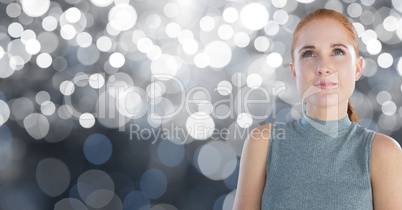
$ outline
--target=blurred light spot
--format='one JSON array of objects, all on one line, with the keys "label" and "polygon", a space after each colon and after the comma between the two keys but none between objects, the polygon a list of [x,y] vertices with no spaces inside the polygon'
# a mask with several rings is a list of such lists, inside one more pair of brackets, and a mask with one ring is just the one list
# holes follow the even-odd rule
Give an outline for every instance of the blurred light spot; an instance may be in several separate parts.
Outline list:
[{"label": "blurred light spot", "polygon": [[58,22],[56,18],[52,16],[49,16],[45,17],[42,21],[42,25],[43,29],[50,32],[50,31],[54,31],[57,27],[58,26]]},{"label": "blurred light spot", "polygon": [[162,117],[155,113],[153,113],[147,116],[147,121],[150,126],[154,128],[157,128],[161,126],[163,119]]},{"label": "blurred light spot", "polygon": [[100,36],[102,37],[99,37],[96,43],[97,48],[101,51],[106,52],[110,50],[111,50],[112,46],[112,41],[109,37],[105,36]]},{"label": "blurred light spot", "polygon": [[12,23],[8,26],[8,32],[11,37],[16,38],[20,37],[23,31],[24,31],[23,27],[20,23],[16,22]]},{"label": "blurred light spot", "polygon": [[390,101],[392,98],[391,94],[387,91],[382,91],[378,93],[376,97],[377,102],[381,105],[383,105],[386,101]]},{"label": "blurred light spot", "polygon": [[174,77],[181,66],[181,60],[178,58],[171,55],[166,54],[162,54],[158,59],[152,61],[151,65],[151,69],[152,75],[161,80],[168,80]]},{"label": "blurred light spot", "polygon": [[88,210],[84,203],[83,204],[80,200],[73,198],[64,198],[56,203],[54,207],[54,210]]},{"label": "blurred light spot", "polygon": [[36,113],[34,113],[29,115],[24,119],[23,123],[26,130],[29,134],[32,137],[36,139],[40,139],[45,137],[48,134],[50,125],[49,124],[48,120],[44,115]]},{"label": "blurred light spot", "polygon": [[195,54],[198,50],[198,44],[196,40],[192,39],[187,39],[187,40],[183,42],[183,50],[186,54],[191,55]]},{"label": "blurred light spot", "polygon": [[179,165],[183,160],[185,155],[185,150],[183,145],[179,145],[171,142],[172,141],[167,140],[163,140],[158,146],[158,151],[157,151],[159,159],[162,163],[164,165],[168,167],[175,167]]},{"label": "blurred light spot", "polygon": [[197,112],[192,114],[187,118],[186,123],[186,128],[188,133],[195,139],[201,140],[205,140],[209,138],[213,133],[215,128],[215,124],[212,118],[209,114],[202,112]]},{"label": "blurred light spot", "polygon": [[298,2],[308,4],[313,2],[316,0],[297,0]]},{"label": "blurred light spot", "polygon": [[157,81],[148,85],[146,91],[149,97],[154,99],[155,98],[161,97],[166,91],[166,86],[161,82]]},{"label": "blurred light spot", "polygon": [[268,11],[265,6],[259,3],[249,3],[241,9],[240,16],[240,20],[243,26],[248,29],[251,30],[258,30],[264,27],[269,19],[269,15]]},{"label": "blurred light spot", "polygon": [[50,53],[52,53],[58,48],[59,44],[60,41],[58,36],[54,33],[50,32],[43,32],[38,35],[37,40],[40,42],[41,46],[41,52]]},{"label": "blurred light spot", "polygon": [[386,17],[383,21],[383,25],[385,30],[392,32],[398,29],[398,25],[399,21],[396,17],[392,16],[390,16]]},{"label": "blurred light spot", "polygon": [[361,0],[361,3],[366,6],[372,6],[370,5],[374,4],[375,0]]},{"label": "blurred light spot", "polygon": [[402,2],[399,0],[392,0],[393,7],[401,13],[402,13]]},{"label": "blurred light spot", "polygon": [[360,4],[356,3],[354,3],[350,4],[347,8],[347,11],[349,15],[349,16],[354,18],[359,17],[362,13],[363,10]]},{"label": "blurred light spot", "polygon": [[90,128],[94,126],[95,122],[95,117],[90,113],[84,113],[80,115],[79,120],[80,125],[84,128]]},{"label": "blurred light spot", "polygon": [[111,55],[110,54],[109,61],[110,65],[115,68],[119,68],[123,66],[125,63],[125,59],[124,55],[118,52],[116,52]]},{"label": "blurred light spot", "polygon": [[173,18],[179,15],[180,9],[178,5],[176,3],[170,2],[171,3],[167,3],[164,7],[164,13],[167,17],[172,18]]},{"label": "blurred light spot", "polygon": [[270,45],[270,43],[268,39],[269,38],[267,38],[263,36],[260,36],[254,39],[254,46],[257,51],[264,52],[268,50]]},{"label": "blurred light spot", "polygon": [[289,19],[289,17],[288,13],[284,10],[277,10],[273,15],[273,20],[277,23],[281,25],[285,25],[288,21]]},{"label": "blurred light spot", "polygon": [[234,189],[233,191],[226,195],[225,199],[223,203],[222,210],[229,210],[233,209],[235,198],[236,191]]},{"label": "blurred light spot", "polygon": [[72,94],[73,92],[74,94],[75,87],[74,83],[73,83],[70,81],[63,81],[60,85],[59,89],[60,91],[63,95],[68,96]]},{"label": "blurred light spot", "polygon": [[277,8],[282,8],[286,6],[287,2],[287,0],[272,0],[272,5]]},{"label": "blurred light spot", "polygon": [[140,186],[142,190],[149,198],[154,199],[160,198],[166,191],[168,183],[165,174],[161,171],[157,169],[148,169],[142,176],[140,182]]},{"label": "blurred light spot", "polygon": [[110,176],[106,172],[96,169],[92,169],[85,172],[78,177],[77,186],[79,195],[84,202],[89,206],[95,208],[101,208],[105,206],[110,202],[111,202],[114,196],[114,192],[115,188],[114,183]]},{"label": "blurred light spot", "polygon": [[54,103],[50,101],[46,101],[42,103],[40,108],[42,113],[43,114],[47,116],[49,116],[53,114],[55,112],[56,108]]},{"label": "blurred light spot", "polygon": [[362,40],[364,44],[365,42],[366,46],[369,42],[369,41],[377,39],[377,35],[375,31],[370,29],[367,30],[362,33]]},{"label": "blurred light spot", "polygon": [[397,70],[400,76],[402,76],[402,57],[400,57],[398,61],[397,68]]},{"label": "blurred light spot", "polygon": [[131,5],[127,4],[118,4],[113,7],[109,12],[109,22],[112,27],[119,30],[124,31],[131,29],[136,23],[137,19],[137,13],[136,11]]},{"label": "blurred light spot", "polygon": [[36,94],[35,99],[37,103],[38,104],[40,105],[45,102],[50,100],[51,99],[49,93],[46,91],[41,91]]},{"label": "blurred light spot", "polygon": [[394,131],[394,129],[397,125],[398,124],[397,117],[394,115],[389,115],[381,114],[378,119],[378,123],[379,127],[386,131]]},{"label": "blurred light spot", "polygon": [[327,1],[326,5],[325,3],[325,8],[327,9],[331,9],[337,11],[341,13],[343,13],[343,8],[344,10],[342,2],[338,0],[333,0],[331,1]]},{"label": "blurred light spot", "polygon": [[213,30],[215,28],[215,24],[216,24],[214,19],[210,16],[206,16],[200,19],[200,28],[204,31],[208,32]]},{"label": "blurred light spot", "polygon": [[144,92],[141,88],[135,87],[130,87],[126,89],[125,88],[124,92],[119,92],[118,101],[118,111],[123,115],[130,118],[134,118],[137,119],[143,116],[147,110],[147,106],[143,103],[146,101],[142,98],[146,98],[146,96]]},{"label": "blurred light spot", "polygon": [[51,58],[50,54],[46,53],[42,53],[38,55],[36,61],[37,65],[41,68],[47,68],[51,66],[52,62],[52,56]]},{"label": "blurred light spot", "polygon": [[26,30],[21,33],[21,38],[20,36],[22,43],[27,44],[27,42],[31,40],[36,39],[36,35],[35,32],[29,29]]},{"label": "blurred light spot", "polygon": [[367,43],[366,48],[369,54],[370,53],[371,55],[375,55],[381,52],[382,48],[382,45],[380,41],[376,39],[373,39],[371,40]]},{"label": "blurred light spot", "polygon": [[272,36],[276,35],[279,31],[279,26],[277,22],[273,21],[268,21],[265,27],[264,28],[265,33],[268,35]]},{"label": "blurred light spot", "polygon": [[81,12],[78,8],[74,7],[72,7],[68,9],[65,12],[65,16],[66,20],[70,23],[75,23],[79,21],[81,17]]},{"label": "blurred light spot", "polygon": [[155,14],[151,14],[146,17],[145,22],[148,27],[152,29],[156,29],[160,27],[162,21],[159,15]]},{"label": "blurred light spot", "polygon": [[167,24],[165,28],[165,32],[167,36],[171,38],[175,38],[178,37],[181,31],[181,27],[178,23],[172,22],[168,24]]},{"label": "blurred light spot", "polygon": [[89,78],[89,85],[94,88],[97,89],[101,88],[101,86],[102,88],[105,82],[105,80],[102,74],[96,73],[94,74],[92,74]]},{"label": "blurred light spot", "polygon": [[38,17],[46,13],[48,10],[50,6],[50,0],[21,0],[22,7],[24,12],[29,16],[34,17]]},{"label": "blurred light spot", "polygon": [[95,46],[91,44],[89,47],[83,48],[78,48],[76,56],[79,62],[84,65],[89,66],[93,65],[94,64],[99,60],[100,54],[100,53],[96,47],[97,46]]},{"label": "blurred light spot", "polygon": [[205,53],[208,55],[209,65],[210,66],[214,68],[221,68],[227,65],[230,61],[232,56],[232,52],[230,48],[225,42],[219,41],[212,41],[205,46]]},{"label": "blurred light spot", "polygon": [[244,73],[240,72],[235,72],[237,73],[233,74],[231,80],[233,85],[237,87],[241,87],[246,84],[246,77]]},{"label": "blurred light spot", "polygon": [[268,65],[269,66],[273,68],[277,68],[281,66],[283,61],[283,59],[281,55],[279,53],[273,52],[274,53],[270,53],[266,58],[266,61]]},{"label": "blurred light spot", "polygon": [[247,128],[251,126],[253,122],[253,120],[250,114],[248,113],[240,113],[238,116],[236,121],[239,126],[243,128]]},{"label": "blurred light spot", "polygon": [[89,33],[85,32],[82,32],[78,34],[76,38],[77,42],[80,47],[89,47],[92,43],[92,37]]},{"label": "blurred light spot", "polygon": [[[8,126],[2,124],[0,127],[0,137],[1,135],[0,142],[0,154],[7,152],[5,151],[10,151],[10,150],[12,146],[13,139],[12,134]],[[0,170],[1,169],[5,167],[1,167],[1,165],[5,165],[4,164],[0,164]]]},{"label": "blurred light spot", "polygon": [[226,40],[230,39],[233,35],[233,28],[229,25],[225,24],[221,26],[218,29],[218,35],[221,39]]},{"label": "blurred light spot", "polygon": [[397,110],[397,108],[396,104],[392,101],[386,101],[382,104],[381,109],[382,111],[385,115],[390,116],[395,114]]},{"label": "blurred light spot", "polygon": [[204,68],[208,66],[210,61],[209,62],[209,58],[207,54],[205,53],[200,53],[195,56],[194,57],[194,62],[195,66],[197,66],[199,68]]},{"label": "blurred light spot", "polygon": [[149,210],[177,210],[179,209],[174,206],[170,204],[162,203],[164,204],[161,204],[153,205],[151,209]]},{"label": "blurred light spot", "polygon": [[201,112],[208,114],[211,114],[213,110],[214,107],[213,106],[209,100],[202,100],[198,105],[198,111]]},{"label": "blurred light spot", "polygon": [[58,115],[60,118],[65,120],[66,119],[70,119],[73,113],[73,108],[72,110],[71,106],[67,105],[63,105],[58,108]]},{"label": "blurred light spot", "polygon": [[0,126],[1,126],[9,119],[10,115],[10,110],[7,104],[7,103],[2,100],[0,100]]},{"label": "blurred light spot", "polygon": [[262,79],[260,75],[254,73],[249,75],[248,74],[246,81],[247,86],[253,89],[260,87],[262,84]]},{"label": "blurred light spot", "polygon": [[9,4],[6,8],[6,12],[9,17],[14,18],[18,17],[21,13],[21,8],[19,4],[15,3],[13,3]]},{"label": "blurred light spot", "polygon": [[77,32],[74,26],[70,25],[71,24],[67,24],[63,26],[62,25],[60,32],[61,37],[66,40],[70,40],[74,38]]},{"label": "blurred light spot", "polygon": [[369,77],[373,76],[377,73],[378,67],[375,61],[369,58],[366,58],[365,61],[363,75],[367,77]]},{"label": "blurred light spot", "polygon": [[113,3],[113,0],[91,0],[91,1],[95,6],[102,7],[106,7]]},{"label": "blurred light spot", "polygon": [[91,135],[85,140],[83,147],[83,151],[85,156],[87,160],[93,164],[98,165],[104,164],[106,162],[110,159],[113,150],[112,145],[110,141],[106,136],[101,134],[96,133]]},{"label": "blurred light spot", "polygon": [[25,97],[22,97],[8,102],[12,105],[10,107],[12,116],[9,116],[13,119],[18,121],[23,119],[30,114],[32,114],[34,110],[34,105],[31,100]]},{"label": "blurred light spot", "polygon": [[232,86],[230,82],[225,80],[224,80],[220,82],[219,82],[217,86],[217,91],[223,96],[228,95],[232,93]]},{"label": "blurred light spot", "polygon": [[194,39],[194,35],[192,31],[186,29],[181,31],[180,32],[178,36],[178,38],[179,42],[183,44],[185,41]]},{"label": "blurred light spot", "polygon": [[356,31],[358,35],[358,37],[361,37],[365,31],[365,29],[363,25],[363,24],[356,22],[353,23],[353,24]]},{"label": "blurred light spot", "polygon": [[53,158],[45,158],[38,163],[36,170],[36,180],[40,188],[43,192],[49,196],[54,197],[61,195],[68,187],[70,183],[70,172],[68,168],[65,163],[57,159]]},{"label": "blurred light spot", "polygon": [[235,33],[234,39],[234,43],[235,41],[236,46],[243,48],[247,46],[250,42],[250,38],[248,34],[244,32],[240,32],[236,34]]},{"label": "blurred light spot", "polygon": [[153,45],[153,41],[150,39],[146,37],[145,37],[138,39],[137,43],[137,47],[140,52],[146,53],[150,50],[151,50]]},{"label": "blurred light spot", "polygon": [[236,9],[232,7],[229,7],[225,9],[222,14],[223,19],[228,23],[233,23],[237,21],[239,17],[239,13],[238,13],[237,9]]},{"label": "blurred light spot", "polygon": [[25,45],[25,49],[30,55],[34,55],[40,52],[41,46],[40,42],[39,41],[35,39],[30,39],[32,40],[28,40]]},{"label": "blurred light spot", "polygon": [[[221,141],[211,141],[201,146],[200,151],[199,149],[198,157],[195,157],[197,161],[197,167],[202,174],[210,179],[215,180],[222,180],[227,178],[233,173],[236,168],[237,161],[237,157],[235,152],[231,145],[228,144]],[[197,153],[193,154],[197,156]]]},{"label": "blurred light spot", "polygon": [[388,67],[392,66],[393,62],[393,58],[391,54],[387,53],[383,53],[378,56],[377,61],[378,65],[383,68],[390,68]]},{"label": "blurred light spot", "polygon": [[143,192],[139,191],[132,191],[126,195],[123,202],[123,206],[125,210],[148,209],[150,208],[150,201],[149,199]]}]

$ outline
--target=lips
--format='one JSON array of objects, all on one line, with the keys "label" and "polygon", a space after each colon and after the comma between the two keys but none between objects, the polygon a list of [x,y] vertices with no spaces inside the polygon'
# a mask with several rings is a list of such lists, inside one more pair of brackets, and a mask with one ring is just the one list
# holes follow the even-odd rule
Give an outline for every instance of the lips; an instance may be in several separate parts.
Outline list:
[{"label": "lips", "polygon": [[318,88],[326,90],[336,88],[338,84],[338,83],[330,81],[319,81],[315,83],[314,86]]}]

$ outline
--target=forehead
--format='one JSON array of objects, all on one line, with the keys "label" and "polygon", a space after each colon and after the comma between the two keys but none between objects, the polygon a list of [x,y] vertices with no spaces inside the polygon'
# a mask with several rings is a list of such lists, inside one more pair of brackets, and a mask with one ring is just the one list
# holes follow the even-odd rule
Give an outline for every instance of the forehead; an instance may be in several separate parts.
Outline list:
[{"label": "forehead", "polygon": [[343,24],[336,20],[328,18],[322,18],[320,19],[312,20],[302,27],[298,33],[298,37],[296,41],[296,47],[299,45],[307,45],[305,44],[314,45],[319,45],[327,43],[338,43],[349,44],[353,42],[352,37],[350,33]]}]

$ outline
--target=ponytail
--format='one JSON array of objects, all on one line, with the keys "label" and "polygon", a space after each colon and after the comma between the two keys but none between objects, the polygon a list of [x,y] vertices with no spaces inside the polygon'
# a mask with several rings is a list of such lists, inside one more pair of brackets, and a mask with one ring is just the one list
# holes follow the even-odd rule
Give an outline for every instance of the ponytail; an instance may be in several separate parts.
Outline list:
[{"label": "ponytail", "polygon": [[357,114],[350,101],[349,99],[348,104],[348,108],[347,110],[348,116],[350,120],[351,121],[356,123],[359,124],[359,120]]}]

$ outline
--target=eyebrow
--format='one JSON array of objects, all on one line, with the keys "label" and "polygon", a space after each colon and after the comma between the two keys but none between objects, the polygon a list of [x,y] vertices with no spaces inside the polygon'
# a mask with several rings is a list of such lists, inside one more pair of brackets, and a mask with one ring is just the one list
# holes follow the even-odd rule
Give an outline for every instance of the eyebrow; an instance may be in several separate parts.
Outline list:
[{"label": "eyebrow", "polygon": [[[312,45],[305,45],[307,46],[303,46],[298,52],[299,53],[304,50],[309,49],[316,49],[316,47]],[[330,47],[333,48],[338,47],[342,47],[347,49],[347,46],[341,43],[334,43],[336,44],[331,44]]]}]

